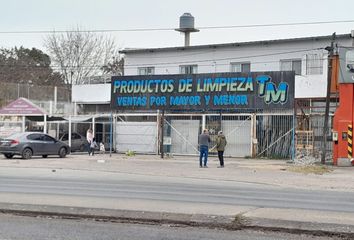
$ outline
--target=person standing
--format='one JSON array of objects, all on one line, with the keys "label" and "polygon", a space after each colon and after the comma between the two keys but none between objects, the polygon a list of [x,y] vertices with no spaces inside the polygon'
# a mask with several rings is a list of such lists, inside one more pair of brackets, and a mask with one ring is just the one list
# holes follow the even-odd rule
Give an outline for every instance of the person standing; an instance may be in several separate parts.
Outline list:
[{"label": "person standing", "polygon": [[89,155],[91,154],[91,144],[93,140],[94,136],[93,135],[93,130],[91,128],[91,127],[87,130],[86,137],[88,143],[87,147]]},{"label": "person standing", "polygon": [[204,129],[202,134],[200,134],[199,139],[199,147],[200,155],[199,159],[200,167],[203,167],[202,162],[204,156],[204,167],[207,168],[208,166],[207,167],[208,154],[209,144],[211,140],[210,139],[209,133],[207,129]]},{"label": "person standing", "polygon": [[218,156],[220,164],[220,166],[218,167],[223,168],[224,166],[224,158],[223,154],[224,154],[225,147],[227,144],[226,138],[222,131],[219,131],[218,134],[216,141],[216,148],[218,152]]},{"label": "person standing", "polygon": [[98,146],[95,140],[95,138],[93,138],[90,144],[90,154],[88,155],[94,156],[95,149],[99,147]]}]

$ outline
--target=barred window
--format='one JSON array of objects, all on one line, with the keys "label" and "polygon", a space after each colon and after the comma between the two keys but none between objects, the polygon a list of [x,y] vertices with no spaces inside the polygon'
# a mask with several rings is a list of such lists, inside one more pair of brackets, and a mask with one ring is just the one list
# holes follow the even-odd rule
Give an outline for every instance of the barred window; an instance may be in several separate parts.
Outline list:
[{"label": "barred window", "polygon": [[309,75],[323,74],[323,62],[324,60],[322,54],[307,54],[306,57],[306,74]]}]

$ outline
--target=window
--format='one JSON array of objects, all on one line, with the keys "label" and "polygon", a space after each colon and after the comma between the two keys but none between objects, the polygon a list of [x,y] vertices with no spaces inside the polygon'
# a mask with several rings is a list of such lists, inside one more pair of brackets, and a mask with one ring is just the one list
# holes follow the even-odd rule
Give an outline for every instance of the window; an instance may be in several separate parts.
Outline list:
[{"label": "window", "polygon": [[351,51],[347,51],[346,56],[346,70],[352,73],[354,72],[354,52],[352,49]]},{"label": "window", "polygon": [[180,74],[196,74],[197,72],[197,67],[199,66],[195,65],[181,65],[180,68]]},{"label": "window", "polygon": [[322,54],[307,54],[306,57],[306,74],[309,75],[322,74],[323,72],[323,60]]},{"label": "window", "polygon": [[81,139],[81,136],[80,135],[76,133],[72,133],[72,139],[76,139],[74,140],[78,139]]},{"label": "window", "polygon": [[60,138],[61,140],[62,141],[68,141],[68,134],[66,133]]},{"label": "window", "polygon": [[301,75],[301,63],[302,65],[301,59],[289,59],[287,60],[280,60],[280,70],[283,71],[295,71],[296,76],[297,75]]},{"label": "window", "polygon": [[42,135],[41,138],[42,141],[49,142],[55,142],[55,139],[47,135]]},{"label": "window", "polygon": [[39,134],[31,134],[27,136],[27,139],[30,140],[40,141],[41,139],[41,135]]},{"label": "window", "polygon": [[155,73],[155,67],[142,67],[138,68],[138,75],[154,75]]},{"label": "window", "polygon": [[250,62],[243,62],[239,63],[230,63],[230,71],[233,72],[250,72]]}]

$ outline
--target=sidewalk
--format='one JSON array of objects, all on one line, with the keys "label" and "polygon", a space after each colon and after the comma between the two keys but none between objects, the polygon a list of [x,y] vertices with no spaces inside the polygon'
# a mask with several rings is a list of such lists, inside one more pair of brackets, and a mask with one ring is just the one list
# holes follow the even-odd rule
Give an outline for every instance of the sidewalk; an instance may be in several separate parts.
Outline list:
[{"label": "sidewalk", "polygon": [[[199,168],[198,158],[193,156],[167,158],[163,159],[155,155],[140,155],[129,157],[124,155],[114,154],[110,158],[107,154],[90,157],[86,155],[71,155],[64,159],[54,158],[35,158],[30,160],[14,159],[10,160],[0,157],[0,168],[4,167],[25,169],[32,168],[58,170],[62,169],[73,170],[82,170],[96,172],[123,173],[132,174],[132,176],[147,176],[167,177],[185,179],[200,179],[214,181],[219,181],[252,183],[289,188],[300,188],[310,190],[322,190],[354,192],[354,168],[342,168],[330,167],[332,171],[321,175],[297,173],[290,170],[292,166],[283,160],[235,159],[226,159],[225,168],[217,168],[218,162],[215,156],[209,159],[209,168]],[[133,221],[182,224],[196,226],[219,227],[228,229],[247,228],[253,228],[289,231],[303,231],[313,233],[320,233],[333,232],[354,238],[354,214],[342,212],[327,212],[291,209],[258,208],[243,206],[232,206],[232,213],[238,213],[235,215],[228,215],[230,209],[211,209],[211,206],[201,206],[201,212],[188,212],[188,207],[174,209],[169,206],[158,208],[160,212],[155,212],[156,205],[137,205],[130,208],[116,209],[118,208],[104,209],[93,206],[85,206],[78,200],[70,205],[60,206],[54,203],[49,205],[35,205],[25,201],[14,204],[2,197],[0,205],[1,212],[10,213],[55,215],[64,217],[99,218],[123,221]],[[175,209],[185,209],[181,211]]]},{"label": "sidewalk", "polygon": [[232,158],[226,158],[225,163],[225,168],[221,169],[217,168],[218,164],[217,157],[209,157],[209,169],[199,168],[198,156],[175,156],[171,158],[167,157],[163,159],[156,155],[137,155],[129,157],[122,154],[113,154],[110,158],[108,154],[94,156],[80,155],[70,155],[63,159],[49,157],[45,159],[38,157],[30,160],[14,159],[8,160],[0,155],[0,167],[39,168],[64,169],[98,171],[125,173],[156,176],[191,178],[257,183],[292,188],[300,188],[310,190],[324,190],[345,191],[354,192],[354,167],[327,167],[332,171],[321,175],[299,173],[291,171],[293,164],[288,164],[286,160],[272,160]]}]

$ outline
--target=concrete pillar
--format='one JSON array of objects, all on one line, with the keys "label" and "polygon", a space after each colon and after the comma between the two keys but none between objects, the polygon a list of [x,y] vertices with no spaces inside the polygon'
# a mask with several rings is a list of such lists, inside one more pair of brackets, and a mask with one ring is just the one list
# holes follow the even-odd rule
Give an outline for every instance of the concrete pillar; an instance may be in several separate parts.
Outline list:
[{"label": "concrete pillar", "polygon": [[25,132],[26,131],[25,126],[25,116],[22,116],[22,132]]},{"label": "concrete pillar", "polygon": [[96,133],[95,130],[95,116],[93,116],[92,119],[92,126],[93,136],[94,138]]},{"label": "concrete pillar", "polygon": [[205,128],[206,130],[206,116],[204,113],[202,116],[202,133]]},{"label": "concrete pillar", "polygon": [[69,121],[68,136],[68,144],[71,148],[71,130],[72,132],[71,125],[72,125],[71,120],[71,114],[69,117]]},{"label": "concrete pillar", "polygon": [[46,133],[47,133],[47,115],[44,115],[44,123],[43,132]]}]

